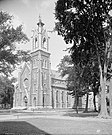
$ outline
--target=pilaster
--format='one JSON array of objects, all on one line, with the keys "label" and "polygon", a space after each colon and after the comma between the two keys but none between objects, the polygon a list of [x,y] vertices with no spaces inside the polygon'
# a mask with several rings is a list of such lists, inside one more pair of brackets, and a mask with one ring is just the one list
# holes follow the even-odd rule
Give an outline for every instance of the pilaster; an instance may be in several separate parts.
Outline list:
[{"label": "pilaster", "polygon": [[62,92],[63,91],[59,90],[59,108],[62,108]]},{"label": "pilaster", "polygon": [[56,90],[53,89],[53,94],[54,104],[54,108],[56,108]]}]

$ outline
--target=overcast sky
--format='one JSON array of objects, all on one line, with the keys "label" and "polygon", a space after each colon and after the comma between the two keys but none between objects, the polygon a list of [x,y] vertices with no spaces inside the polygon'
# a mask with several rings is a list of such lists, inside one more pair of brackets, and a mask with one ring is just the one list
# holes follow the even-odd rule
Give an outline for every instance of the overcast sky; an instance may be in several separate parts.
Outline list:
[{"label": "overcast sky", "polygon": [[[41,16],[42,20],[44,23],[47,30],[51,30],[54,28],[55,24],[55,19],[54,14],[55,4],[56,0],[0,0],[0,10],[6,11],[11,14],[13,14],[16,18],[16,23],[17,25],[19,21],[20,22],[23,24],[25,32],[30,39],[31,37],[31,30],[35,28],[38,21],[39,13]],[[68,47],[70,46],[66,45],[62,37],[57,35],[57,33],[49,33],[50,38],[50,42],[49,43],[51,55],[51,67],[52,69],[56,69],[56,67],[65,54],[69,54],[66,52],[62,50],[64,50]],[[27,47],[27,49],[31,49],[31,43],[28,43],[28,44],[20,46],[19,48],[25,50]]]}]

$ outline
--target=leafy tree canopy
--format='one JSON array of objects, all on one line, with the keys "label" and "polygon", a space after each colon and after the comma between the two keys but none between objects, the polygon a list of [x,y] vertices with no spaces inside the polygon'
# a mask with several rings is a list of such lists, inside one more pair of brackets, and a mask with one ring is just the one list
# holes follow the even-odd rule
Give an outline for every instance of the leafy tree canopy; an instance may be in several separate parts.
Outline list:
[{"label": "leafy tree canopy", "polygon": [[[66,43],[72,43],[73,45],[73,47],[71,49],[72,57],[75,63],[79,63],[80,62],[84,64],[87,64],[89,60],[94,60],[97,52],[96,50],[98,49],[100,56],[102,64],[103,66],[104,61],[104,57],[106,42],[109,36],[109,29],[110,25],[108,25],[112,20],[110,14],[109,14],[112,8],[112,1],[110,0],[74,0],[58,0],[56,4],[55,12],[55,16],[57,20],[56,27],[58,34],[63,36]],[[104,26],[105,24],[106,22],[106,27]],[[95,46],[96,44],[98,47],[98,48]]]},{"label": "leafy tree canopy", "polygon": [[[71,56],[74,63],[83,69],[87,66],[87,70],[92,67],[91,66],[96,68],[100,77],[101,99],[101,107],[100,116],[104,118],[108,118],[107,108],[106,101],[106,93],[105,93],[108,74],[110,70],[112,49],[112,18],[111,14],[112,10],[112,1],[110,0],[58,0],[56,4],[55,11],[55,16],[57,20],[56,24],[56,28],[58,32],[58,34],[63,36],[66,43],[72,43],[73,45],[71,48]],[[89,72],[87,71],[86,76]]]},{"label": "leafy tree canopy", "polygon": [[10,79],[5,76],[0,76],[0,104],[8,104],[6,103],[11,104],[12,107],[13,99],[14,87],[13,83],[17,80],[14,78]]},{"label": "leafy tree canopy", "polygon": [[6,75],[8,75],[13,71],[15,66],[18,62],[19,58],[18,57],[18,51],[15,51],[16,47],[16,43],[20,43],[24,42],[29,41],[29,40],[22,30],[23,29],[22,25],[20,25],[17,27],[15,29],[12,23],[13,16],[12,16],[5,12],[1,11],[0,14],[0,73],[2,73]]},{"label": "leafy tree canopy", "polygon": [[77,93],[78,96],[81,96],[87,93],[88,92],[88,87],[90,87],[91,85],[92,90],[90,90],[96,93],[98,92],[99,80],[99,75],[98,70],[96,65],[96,67],[92,65],[89,64],[87,65],[83,68],[82,68],[79,66],[74,64],[70,56],[66,55],[65,55],[59,64],[58,67],[59,72],[61,72],[61,76],[63,77],[67,75],[67,87],[71,94],[74,95]]}]

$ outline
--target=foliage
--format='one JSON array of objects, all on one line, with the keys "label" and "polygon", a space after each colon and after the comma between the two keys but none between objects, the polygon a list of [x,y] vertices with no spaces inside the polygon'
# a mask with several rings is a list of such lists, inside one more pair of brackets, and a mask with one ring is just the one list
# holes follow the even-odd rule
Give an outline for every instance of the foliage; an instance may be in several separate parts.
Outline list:
[{"label": "foliage", "polygon": [[12,108],[13,100],[14,87],[13,83],[17,80],[14,78],[10,79],[5,76],[0,76],[0,102],[2,105],[3,103],[6,108],[6,104],[10,104]]},{"label": "foliage", "polygon": [[[61,60],[61,61],[58,66],[58,70],[61,72],[61,76],[63,77],[66,76],[67,78],[66,77],[67,83],[67,89],[68,89],[70,94],[72,94],[75,98],[74,104],[73,108],[76,108],[76,112],[78,113],[78,107],[77,109],[79,97],[81,97],[86,94],[87,96],[88,97],[89,93],[89,92],[93,92],[94,94],[94,98],[93,96],[94,102],[93,101],[94,105],[94,110],[97,111],[96,106],[96,104],[95,97],[98,92],[99,86],[99,76],[97,68],[93,65],[89,65],[89,64],[82,69],[79,65],[75,65],[72,60],[70,56],[66,55]],[[85,112],[87,112],[88,108],[88,98],[87,99],[86,101]]]},{"label": "foliage", "polygon": [[0,14],[0,73],[2,73],[6,75],[8,75],[13,71],[15,66],[18,62],[18,53],[15,51],[16,47],[16,43],[20,43],[28,41],[28,40],[27,36],[23,33],[22,28],[23,30],[22,25],[20,25],[17,27],[15,29],[12,23],[13,16],[12,16],[5,12],[1,11]]},{"label": "foliage", "polygon": [[108,117],[106,105],[106,95],[105,91],[106,87],[106,83],[111,62],[111,57],[112,45],[111,47],[112,39],[112,18],[110,14],[110,12],[112,9],[112,1],[110,0],[74,0],[58,0],[56,4],[55,12],[55,16],[57,20],[56,27],[58,34],[63,36],[66,43],[72,43],[73,45],[71,48],[71,56],[73,61],[76,65],[80,65],[80,67],[85,68],[87,65],[87,70],[89,69],[88,68],[95,67],[98,71],[100,85],[101,91],[101,117]]},{"label": "foliage", "polygon": [[67,76],[67,89],[71,91],[69,92],[73,95],[77,94],[78,97],[79,95],[79,97],[84,95],[91,90],[88,91],[88,89],[91,85],[92,89],[91,91],[95,92],[96,95],[98,92],[99,76],[97,67],[93,66],[94,65],[89,65],[89,64],[82,68],[78,65],[75,65],[72,60],[70,56],[66,55],[65,55],[61,61],[58,66],[58,70],[62,73],[61,74],[62,77]]},{"label": "foliage", "polygon": [[19,63],[24,62],[22,61],[27,62],[30,60],[30,50],[26,51],[20,50],[19,49],[17,53],[18,55]]}]

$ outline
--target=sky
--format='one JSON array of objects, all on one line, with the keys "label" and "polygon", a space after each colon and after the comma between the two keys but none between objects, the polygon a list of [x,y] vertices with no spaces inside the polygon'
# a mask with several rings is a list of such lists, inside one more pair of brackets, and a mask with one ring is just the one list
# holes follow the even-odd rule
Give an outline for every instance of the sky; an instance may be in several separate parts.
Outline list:
[{"label": "sky", "polygon": [[[31,40],[32,33],[32,29],[36,28],[39,16],[40,15],[43,22],[44,22],[45,26],[48,31],[53,29],[55,25],[55,15],[54,17],[55,9],[55,2],[58,0],[0,0],[0,10],[6,11],[7,12],[15,16],[15,24],[19,24],[20,23],[23,25],[24,31]],[[51,68],[55,70],[57,70],[57,66],[60,62],[64,55],[69,54],[63,50],[65,50],[69,47],[65,42],[61,36],[60,36],[55,32],[53,33],[49,33],[50,38],[49,45],[51,56]],[[27,47],[27,50],[31,50],[31,42],[24,45],[21,45],[17,48],[21,49],[26,50]]]}]

